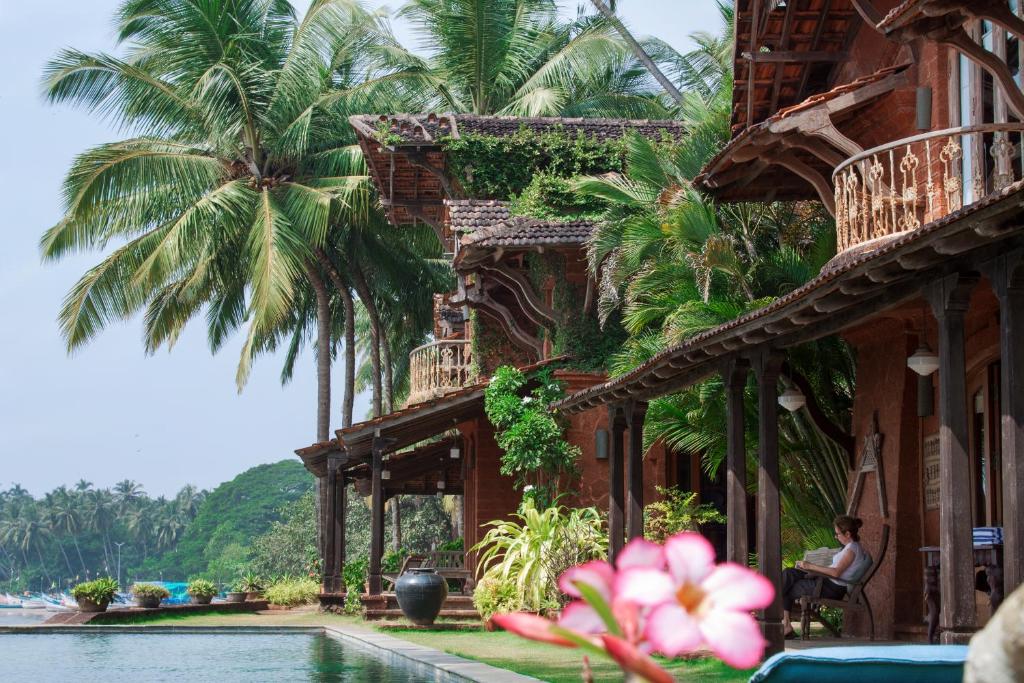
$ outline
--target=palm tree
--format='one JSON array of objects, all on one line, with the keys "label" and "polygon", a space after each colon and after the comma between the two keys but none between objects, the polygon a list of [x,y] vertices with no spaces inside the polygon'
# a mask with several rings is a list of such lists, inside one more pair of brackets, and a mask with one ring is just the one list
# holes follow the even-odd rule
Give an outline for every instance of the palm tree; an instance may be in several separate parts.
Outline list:
[{"label": "palm tree", "polygon": [[400,60],[416,78],[427,74],[444,106],[460,112],[538,116],[627,116],[635,118],[663,118],[666,110],[646,77],[646,73],[608,21],[590,16],[565,23],[559,19],[556,5],[548,0],[409,0],[398,13],[412,23],[433,55],[425,62],[404,53]]}]

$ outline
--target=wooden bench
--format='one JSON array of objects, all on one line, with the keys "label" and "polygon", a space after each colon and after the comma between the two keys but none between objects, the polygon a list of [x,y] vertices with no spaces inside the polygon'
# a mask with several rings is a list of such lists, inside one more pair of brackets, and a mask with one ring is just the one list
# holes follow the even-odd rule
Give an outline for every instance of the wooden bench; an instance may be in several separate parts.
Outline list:
[{"label": "wooden bench", "polygon": [[465,567],[465,553],[461,551],[433,551],[423,554],[415,554],[407,556],[403,562],[398,572],[382,574],[382,579],[389,582],[393,587],[399,577],[409,569],[418,568],[432,568],[436,570],[437,574],[446,579],[458,582],[462,593],[471,592],[474,585],[472,572]]}]

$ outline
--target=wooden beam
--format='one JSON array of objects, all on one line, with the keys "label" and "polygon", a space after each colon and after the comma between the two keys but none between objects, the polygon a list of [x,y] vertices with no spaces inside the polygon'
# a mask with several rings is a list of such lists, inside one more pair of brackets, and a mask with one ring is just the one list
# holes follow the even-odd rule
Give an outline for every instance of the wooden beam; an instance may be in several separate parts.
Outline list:
[{"label": "wooden beam", "polygon": [[780,51],[751,53],[747,52],[742,53],[743,59],[753,63],[773,63],[778,64],[820,62],[831,63],[843,61],[848,58],[848,53],[844,52],[780,50]]},{"label": "wooden beam", "polygon": [[749,372],[749,362],[735,356],[723,365],[722,373],[726,391],[727,425],[726,493],[727,497],[726,511],[727,519],[726,560],[746,566],[748,562],[747,479],[744,394]]},{"label": "wooden beam", "polygon": [[771,603],[759,613],[763,636],[767,642],[766,657],[784,651],[784,634],[782,596],[782,564],[781,509],[779,467],[778,394],[777,385],[784,355],[772,350],[764,350],[754,360],[753,366],[758,380],[759,439],[758,448],[757,551],[760,573],[768,579],[775,588],[775,594]]},{"label": "wooden beam", "polygon": [[614,564],[624,544],[624,475],[623,468],[624,464],[623,441],[626,424],[621,404],[610,404],[608,408],[608,417],[611,446],[609,457],[609,483],[610,487],[609,500],[609,561]]},{"label": "wooden beam", "polygon": [[940,620],[942,642],[949,644],[966,643],[975,630],[975,601],[972,527],[971,492],[971,474],[968,423],[964,319],[977,278],[954,273],[938,280],[928,290],[927,295],[938,323],[939,335],[939,444],[940,590],[942,597]]},{"label": "wooden beam", "polygon": [[374,437],[372,451],[371,508],[371,527],[370,550],[368,577],[369,595],[379,595],[382,591],[382,571],[381,564],[384,542],[384,495],[382,483],[383,457],[388,444],[386,440],[378,436]]},{"label": "wooden beam", "polygon": [[[810,51],[818,51],[827,23],[826,19],[831,9],[832,0],[824,0],[820,12],[818,20],[816,21],[813,35],[810,41]],[[805,93],[810,74],[810,70],[809,65],[804,65],[802,71],[800,82],[797,92],[796,101],[802,101],[805,97]]]},{"label": "wooden beam", "polygon": [[[779,45],[780,50],[787,50],[790,46],[790,36],[796,2],[792,2],[787,4]],[[779,109],[778,105],[781,92],[782,82],[783,76],[785,69],[781,67],[777,67],[775,73],[775,77],[772,89],[769,110],[774,113]]]},{"label": "wooden beam", "polygon": [[875,29],[877,25],[883,18],[881,12],[875,8],[869,0],[851,0],[852,4],[854,8],[867,25]]},{"label": "wooden beam", "polygon": [[832,216],[836,215],[835,194],[830,182],[817,171],[798,159],[791,153],[783,153],[775,156],[771,161],[775,164],[784,167],[810,183],[818,194],[822,203]]},{"label": "wooden beam", "polygon": [[625,516],[626,536],[628,540],[643,537],[644,524],[643,515],[643,429],[647,408],[646,403],[632,401],[626,404],[624,415],[629,432],[628,451],[626,461],[626,501]]},{"label": "wooden beam", "polygon": [[[756,64],[750,63],[747,68],[748,72],[746,99],[746,127],[753,125],[754,96],[756,73]],[[752,9],[751,14],[753,18],[750,33],[749,52],[756,52],[758,47],[758,40],[761,0],[752,0]]]}]

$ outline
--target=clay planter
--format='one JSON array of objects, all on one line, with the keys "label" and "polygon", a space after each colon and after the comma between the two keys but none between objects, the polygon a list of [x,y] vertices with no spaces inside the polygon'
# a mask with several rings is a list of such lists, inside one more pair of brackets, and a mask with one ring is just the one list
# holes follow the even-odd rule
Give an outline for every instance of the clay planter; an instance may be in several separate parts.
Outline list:
[{"label": "clay planter", "polygon": [[437,617],[448,594],[447,583],[433,568],[411,568],[399,577],[396,583],[395,594],[402,612],[409,620],[418,625],[431,625]]},{"label": "clay planter", "polygon": [[227,593],[226,601],[230,603],[240,603],[245,602],[247,593],[243,592],[233,591]]},{"label": "clay planter", "polygon": [[77,599],[78,611],[90,613],[105,612],[107,609],[109,601],[105,601],[98,603],[86,598]]},{"label": "clay planter", "polygon": [[159,607],[161,602],[161,598],[150,596],[137,596],[134,600],[137,607],[150,609]]},{"label": "clay planter", "polygon": [[194,595],[190,597],[193,604],[206,605],[210,604],[213,596],[207,595]]},{"label": "clay planter", "polygon": [[245,593],[245,601],[253,601],[262,600],[263,596],[261,592],[255,591]]}]

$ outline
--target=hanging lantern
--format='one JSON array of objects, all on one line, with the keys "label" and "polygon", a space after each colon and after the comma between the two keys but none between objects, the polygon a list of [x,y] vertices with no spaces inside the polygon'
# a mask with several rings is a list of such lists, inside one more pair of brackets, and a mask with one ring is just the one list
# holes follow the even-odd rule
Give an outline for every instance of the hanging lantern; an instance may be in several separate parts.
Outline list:
[{"label": "hanging lantern", "polygon": [[444,491],[445,489],[445,482],[443,479],[439,479],[437,483],[437,487],[438,491]]},{"label": "hanging lantern", "polygon": [[790,412],[794,412],[806,405],[806,397],[796,386],[787,388],[779,397],[778,400],[779,405]]},{"label": "hanging lantern", "polygon": [[391,476],[390,470],[384,468],[381,472],[381,479],[384,480],[389,480]]},{"label": "hanging lantern", "polygon": [[927,344],[922,344],[907,360],[907,366],[916,373],[921,376],[927,376],[933,374],[939,367],[939,360],[937,354],[932,351]]},{"label": "hanging lantern", "polygon": [[460,448],[457,446],[453,446],[450,450],[450,459],[460,459]]}]

